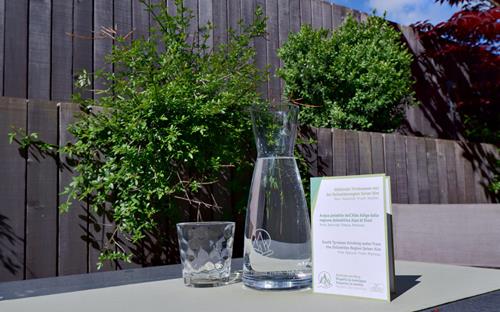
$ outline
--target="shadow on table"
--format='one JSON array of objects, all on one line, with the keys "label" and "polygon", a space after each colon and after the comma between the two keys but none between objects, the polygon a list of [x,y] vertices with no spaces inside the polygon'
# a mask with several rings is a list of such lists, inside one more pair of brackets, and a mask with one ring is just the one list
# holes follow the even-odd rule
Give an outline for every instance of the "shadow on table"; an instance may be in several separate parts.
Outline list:
[{"label": "shadow on table", "polygon": [[394,300],[407,291],[420,283],[421,282],[417,280],[422,276],[420,275],[396,275],[395,279],[396,289],[396,293],[391,294],[391,300]]},{"label": "shadow on table", "polygon": [[[101,272],[53,277],[0,283],[0,301],[56,294],[86,290],[125,285],[158,281],[180,278],[182,277],[182,267],[180,263],[173,265],[168,265],[143,268],[127,269],[116,271]],[[243,258],[237,258],[232,260],[232,268],[241,268],[243,264]],[[233,271],[234,282],[238,282],[239,275],[237,271]]]}]

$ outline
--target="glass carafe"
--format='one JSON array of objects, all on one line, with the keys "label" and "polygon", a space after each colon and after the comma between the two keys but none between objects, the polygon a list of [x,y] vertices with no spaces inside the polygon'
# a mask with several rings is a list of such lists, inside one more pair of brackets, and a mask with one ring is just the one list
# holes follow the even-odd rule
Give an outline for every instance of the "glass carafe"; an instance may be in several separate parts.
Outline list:
[{"label": "glass carafe", "polygon": [[243,281],[246,286],[259,289],[287,289],[311,287],[311,247],[309,214],[303,188],[295,158],[293,154],[297,131],[298,107],[294,105],[282,104],[281,105],[255,108],[251,111],[254,132],[258,154],[253,174],[248,203],[245,229]]}]

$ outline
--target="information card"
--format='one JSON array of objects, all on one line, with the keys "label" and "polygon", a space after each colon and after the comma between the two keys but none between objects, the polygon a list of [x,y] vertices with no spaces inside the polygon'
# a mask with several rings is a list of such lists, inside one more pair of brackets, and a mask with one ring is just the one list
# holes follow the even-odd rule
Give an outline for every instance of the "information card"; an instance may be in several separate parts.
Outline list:
[{"label": "information card", "polygon": [[391,291],[394,287],[394,272],[392,244],[392,233],[389,229],[391,221],[390,182],[385,175],[365,175],[361,176],[331,177],[311,178],[312,231],[313,251],[313,292],[380,299],[389,301]]}]

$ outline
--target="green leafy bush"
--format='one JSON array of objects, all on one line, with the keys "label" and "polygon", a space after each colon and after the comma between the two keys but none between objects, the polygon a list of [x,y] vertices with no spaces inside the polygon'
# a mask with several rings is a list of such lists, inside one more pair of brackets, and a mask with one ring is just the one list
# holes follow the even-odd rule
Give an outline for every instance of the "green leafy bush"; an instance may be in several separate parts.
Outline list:
[{"label": "green leafy bush", "polygon": [[[213,207],[215,203],[196,199],[201,186],[216,183],[222,169],[229,166],[241,167],[248,163],[253,145],[249,115],[245,108],[261,101],[256,91],[256,86],[264,76],[251,61],[255,53],[250,44],[253,38],[264,34],[265,22],[261,10],[257,10],[254,23],[248,26],[241,24],[241,34],[231,33],[227,44],[212,48],[207,46],[211,25],[202,31],[199,40],[186,40],[198,36],[187,32],[192,14],[182,6],[182,0],[177,0],[177,13],[173,16],[169,14],[165,5],[148,6],[159,26],[156,35],[147,40],[136,40],[129,42],[124,38],[115,38],[118,43],[106,60],[118,69],[115,73],[101,72],[96,74],[97,79],[103,79],[109,88],[99,91],[99,100],[77,99],[87,111],[68,129],[75,137],[75,143],[63,147],[62,152],[77,160],[75,177],[65,192],[69,201],[61,207],[64,211],[73,199],[88,201],[94,210],[110,212],[118,230],[108,239],[107,250],[103,250],[102,259],[129,259],[117,242],[115,233],[125,233],[135,244],[144,238],[146,232],[155,229],[158,219],[168,217],[175,222],[181,210],[178,206],[198,205],[202,208]],[[86,88],[92,79],[84,74],[78,79],[79,87]],[[157,39],[163,43],[164,51],[157,48]],[[87,109],[95,105],[104,108],[97,110]]]},{"label": "green leafy bush", "polygon": [[289,39],[279,51],[279,55],[283,62],[283,68],[279,70],[279,75],[285,80],[285,93],[293,101],[305,104],[300,115],[301,123],[318,127],[334,127],[338,128],[389,132],[399,127],[404,116],[404,106],[413,100],[411,68],[412,57],[405,46],[400,40],[400,35],[382,18],[370,16],[366,22],[359,23],[349,16],[343,25],[330,36],[328,30],[316,30],[304,25],[298,33],[290,35]]}]

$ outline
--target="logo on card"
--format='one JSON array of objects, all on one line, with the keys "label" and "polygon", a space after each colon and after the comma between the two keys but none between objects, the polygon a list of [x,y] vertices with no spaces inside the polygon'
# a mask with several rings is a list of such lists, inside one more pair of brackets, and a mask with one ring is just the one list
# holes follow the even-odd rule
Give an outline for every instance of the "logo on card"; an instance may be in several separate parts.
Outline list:
[{"label": "logo on card", "polygon": [[328,288],[332,287],[331,275],[327,272],[325,271],[323,271],[319,273],[318,278],[318,286],[321,288]]},{"label": "logo on card", "polygon": [[271,244],[271,237],[269,233],[265,230],[263,229],[257,229],[254,236],[252,238],[252,245],[255,251],[260,254],[264,256],[268,256],[272,254],[273,254],[273,252],[270,248]]}]

